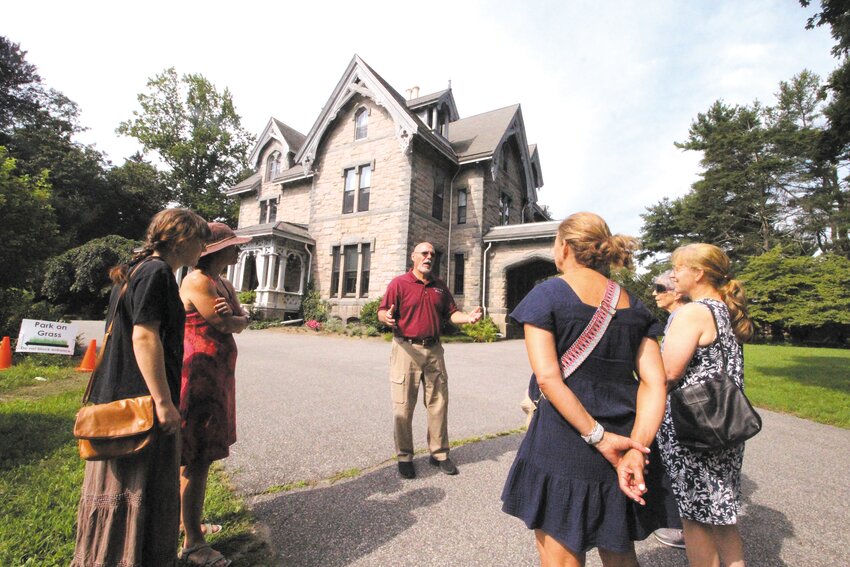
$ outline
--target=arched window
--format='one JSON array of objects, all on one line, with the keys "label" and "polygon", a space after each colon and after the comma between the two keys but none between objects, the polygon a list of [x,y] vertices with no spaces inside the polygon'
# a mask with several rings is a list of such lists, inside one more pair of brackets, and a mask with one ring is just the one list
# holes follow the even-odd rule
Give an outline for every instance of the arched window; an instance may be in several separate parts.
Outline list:
[{"label": "arched window", "polygon": [[281,170],[281,156],[280,152],[274,151],[269,157],[267,163],[267,171],[266,180],[269,181],[275,178],[280,174]]},{"label": "arched window", "polygon": [[361,108],[355,116],[355,140],[365,139],[367,137],[368,125],[368,108]]}]

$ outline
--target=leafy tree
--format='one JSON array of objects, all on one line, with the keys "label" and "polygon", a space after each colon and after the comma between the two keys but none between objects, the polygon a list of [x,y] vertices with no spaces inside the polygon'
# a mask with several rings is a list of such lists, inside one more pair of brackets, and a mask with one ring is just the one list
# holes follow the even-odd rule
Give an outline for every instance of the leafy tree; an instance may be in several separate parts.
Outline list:
[{"label": "leafy tree", "polygon": [[247,166],[247,153],[253,137],[241,126],[241,120],[235,109],[230,91],[226,89],[221,92],[201,74],[189,74],[179,77],[173,66],[147,82],[148,92],[137,95],[142,111],[133,111],[133,118],[120,124],[117,132],[136,138],[147,152],[155,152],[170,169],[168,173],[169,184],[175,192],[175,199],[182,205],[193,209],[208,219],[234,223],[236,216],[236,204],[225,197],[223,190],[235,183]]},{"label": "leafy tree", "polygon": [[171,199],[171,193],[167,186],[163,174],[137,153],[120,166],[108,169],[105,173],[105,189],[101,201],[102,212],[98,235],[113,234],[132,239],[138,239],[143,235],[152,217],[159,211],[167,207]]},{"label": "leafy tree", "polygon": [[55,216],[51,203],[51,189],[45,172],[34,176],[20,174],[17,170],[17,160],[9,156],[6,149],[0,145],[0,208],[3,212],[3,219],[0,223],[0,264],[3,268],[0,272],[0,289],[12,287],[25,287],[35,276],[40,262],[56,252],[58,233]]},{"label": "leafy tree", "polygon": [[832,341],[843,343],[850,334],[850,260],[835,254],[827,254],[816,257],[791,255],[785,253],[780,246],[766,253],[751,259],[740,275],[740,279],[744,282],[749,304],[749,312],[763,334],[770,334],[774,340],[780,340],[786,332],[796,341],[803,342],[815,340]]},{"label": "leafy tree", "polygon": [[66,312],[88,318],[99,318],[103,316],[107,305],[111,285],[108,275],[110,268],[131,258],[133,249],[139,242],[113,235],[95,239],[52,258],[47,263],[41,292],[53,305],[61,305]]}]

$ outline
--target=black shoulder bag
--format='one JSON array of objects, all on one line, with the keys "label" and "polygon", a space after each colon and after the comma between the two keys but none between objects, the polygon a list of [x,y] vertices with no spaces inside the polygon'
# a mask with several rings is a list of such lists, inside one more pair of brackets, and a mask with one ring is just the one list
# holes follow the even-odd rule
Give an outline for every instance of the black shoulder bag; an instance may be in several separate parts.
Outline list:
[{"label": "black shoulder bag", "polygon": [[703,452],[733,447],[756,435],[762,428],[762,419],[752,406],[743,391],[726,372],[726,357],[716,320],[712,311],[715,327],[722,357],[722,365],[718,376],[700,383],[689,384],[673,390],[670,394],[670,411],[679,444],[694,451]]}]

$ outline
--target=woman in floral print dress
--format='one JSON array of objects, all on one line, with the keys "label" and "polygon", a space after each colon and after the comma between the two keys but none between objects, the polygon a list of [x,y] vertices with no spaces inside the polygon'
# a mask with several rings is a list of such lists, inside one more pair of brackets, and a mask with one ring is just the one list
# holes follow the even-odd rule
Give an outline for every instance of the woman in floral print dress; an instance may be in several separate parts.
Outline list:
[{"label": "woman in floral print dress", "polygon": [[[720,367],[725,362],[727,375],[743,389],[743,352],[741,343],[749,339],[753,331],[752,324],[746,312],[743,288],[739,281],[729,278],[730,260],[720,249],[708,244],[692,244],[677,249],[673,254],[675,291],[689,296],[693,302],[680,308],[665,338],[663,359],[671,389],[716,378]],[[736,524],[741,502],[741,488],[740,477],[745,445],[705,452],[696,452],[679,445],[668,404],[658,437],[664,464],[671,478],[679,512],[683,522],[687,556],[692,567],[713,567],[721,563],[727,567],[744,567],[743,542]]]}]

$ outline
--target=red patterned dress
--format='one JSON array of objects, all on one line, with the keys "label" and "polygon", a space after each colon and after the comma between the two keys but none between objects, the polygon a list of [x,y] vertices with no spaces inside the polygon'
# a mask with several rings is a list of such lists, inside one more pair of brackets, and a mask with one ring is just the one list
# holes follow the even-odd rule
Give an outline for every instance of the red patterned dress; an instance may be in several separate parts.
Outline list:
[{"label": "red patterned dress", "polygon": [[[209,462],[229,457],[229,448],[236,440],[235,385],[235,368],[237,357],[237,347],[232,334],[220,332],[208,323],[197,310],[193,310],[186,313],[184,341],[184,352],[180,398],[180,409],[182,420],[181,459],[182,465],[205,461]],[[229,296],[225,287],[215,279],[213,280],[220,295]],[[230,299],[231,306],[237,313],[240,308]]]}]

